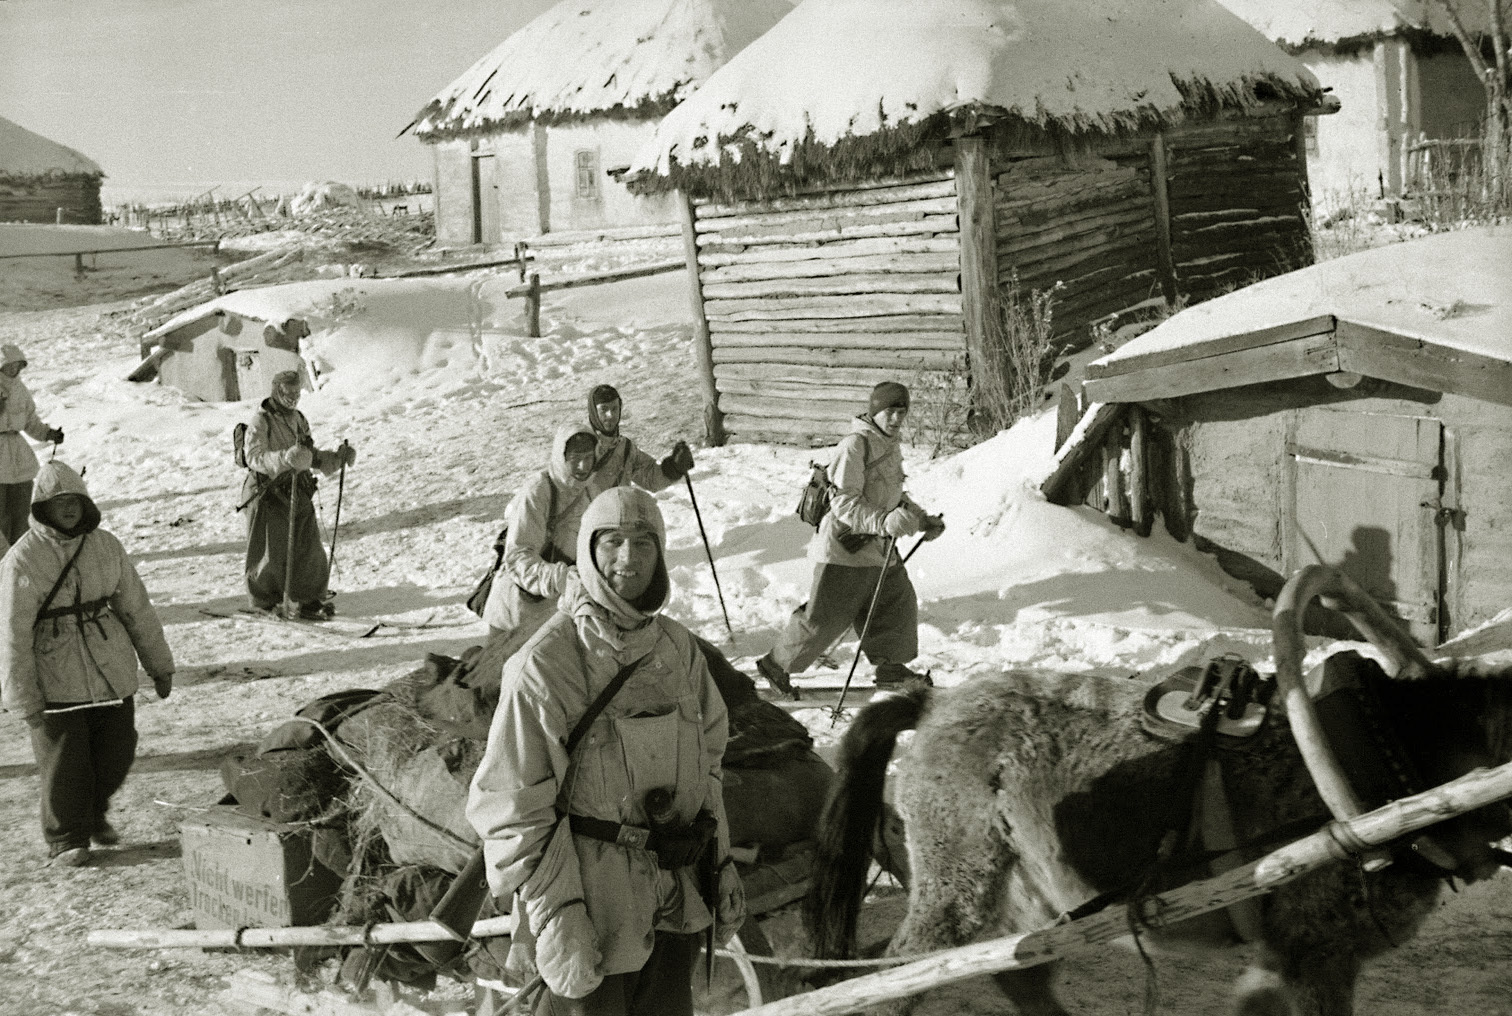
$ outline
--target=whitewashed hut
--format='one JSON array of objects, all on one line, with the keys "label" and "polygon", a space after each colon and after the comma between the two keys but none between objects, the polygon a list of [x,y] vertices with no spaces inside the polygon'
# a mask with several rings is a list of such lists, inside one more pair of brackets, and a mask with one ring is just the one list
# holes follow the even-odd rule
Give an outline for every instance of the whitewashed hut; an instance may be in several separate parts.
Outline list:
[{"label": "whitewashed hut", "polygon": [[556,231],[676,223],[676,205],[664,197],[634,197],[607,176],[605,171],[626,165],[663,116],[715,70],[793,9],[787,0],[563,0],[506,39],[433,98],[408,129],[434,150],[437,235],[442,243],[493,243]]},{"label": "whitewashed hut", "polygon": [[1054,303],[1055,329],[1068,348],[1090,342],[1090,322],[1159,300],[1202,299],[1228,286],[1310,262],[1300,121],[1323,97],[1315,79],[1301,64],[1212,0],[1106,0],[1095,5],[1057,0],[807,0],[668,115],[625,179],[640,194],[684,193],[688,259],[695,276],[709,436],[819,444],[834,440],[873,382],[965,363],[975,390],[1002,374],[1002,292],[1016,276],[1021,294],[1062,284]]},{"label": "whitewashed hut", "polygon": [[[1478,133],[1485,114],[1485,93],[1438,5],[1427,0],[1220,0],[1224,5],[1302,61],[1337,98],[1342,108],[1339,115],[1306,123],[1310,171],[1315,197],[1336,202],[1357,191],[1373,197],[1398,194],[1413,184],[1414,146],[1426,141],[1462,141]],[[1468,31],[1484,33],[1487,7],[1484,3],[1457,3]],[[1429,145],[1419,149],[1418,161],[1441,152],[1453,164],[1453,147]]]},{"label": "whitewashed hut", "polygon": [[100,186],[104,173],[98,164],[77,151],[26,129],[8,119],[0,118],[0,221],[98,224],[101,220]]},{"label": "whitewashed hut", "polygon": [[1083,392],[1095,404],[1059,452],[1059,466],[1041,488],[1053,503],[1091,505],[1143,533],[1159,518],[1173,535],[1215,555],[1222,566],[1269,597],[1295,569],[1320,559],[1342,567],[1431,645],[1493,619],[1512,599],[1512,370],[1512,226],[1498,226],[1443,233],[1346,256],[1262,282],[1183,311],[1088,367]]}]

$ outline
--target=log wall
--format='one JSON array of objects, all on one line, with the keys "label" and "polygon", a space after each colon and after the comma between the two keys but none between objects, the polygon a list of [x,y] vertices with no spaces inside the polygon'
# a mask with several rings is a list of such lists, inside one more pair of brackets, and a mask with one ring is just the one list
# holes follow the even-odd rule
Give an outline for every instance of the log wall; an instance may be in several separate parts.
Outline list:
[{"label": "log wall", "polygon": [[1070,165],[1058,157],[999,159],[996,181],[996,227],[998,239],[998,277],[1005,294],[1016,271],[1020,299],[1026,302],[1033,290],[1048,290],[1061,283],[1052,303],[1052,329],[1059,340],[1079,350],[1091,342],[1090,323],[1162,295],[1157,259],[1156,207],[1148,163],[1141,157],[1082,159]]},{"label": "log wall", "polygon": [[62,222],[70,224],[97,224],[101,223],[100,178],[92,176],[57,176],[42,178],[17,179],[0,177],[0,221],[56,223],[59,208],[64,209]]},{"label": "log wall", "polygon": [[701,291],[712,351],[713,372],[724,429],[737,439],[820,445],[832,443],[847,431],[850,418],[863,409],[872,385],[892,379],[914,386],[964,360],[965,345],[959,277],[960,249],[953,174],[941,173],[845,190],[734,204],[695,201],[692,215]]},{"label": "log wall", "polygon": [[1276,116],[1252,119],[1228,119],[1206,124],[1185,125],[1166,132],[1171,244],[1178,288],[1191,302],[1198,302],[1258,280],[1300,268],[1312,262],[1310,236],[1304,212],[1310,205],[1305,190],[1305,165],[1300,161],[1290,116]]},{"label": "log wall", "polygon": [[[1443,423],[1442,467],[1445,477],[1441,503],[1464,513],[1443,527],[1443,609],[1445,630],[1449,637],[1488,622],[1512,602],[1512,573],[1505,565],[1512,556],[1512,476],[1503,466],[1512,454],[1512,407],[1452,394],[1441,395],[1382,383],[1367,395],[1333,389],[1320,377],[1208,392],[1162,404],[1148,428],[1137,427],[1138,405],[1121,406],[1109,425],[1089,434],[1075,449],[1076,460],[1050,496],[1055,503],[1088,505],[1139,531],[1141,498],[1178,540],[1191,538],[1230,574],[1251,584],[1261,596],[1275,596],[1290,569],[1311,559],[1305,549],[1294,551],[1291,562],[1282,543],[1292,497],[1286,475],[1288,420],[1327,407],[1332,411],[1436,419]],[[1310,618],[1309,626],[1343,636],[1348,631],[1329,627],[1327,617]],[[1318,521],[1303,519],[1304,529]]]}]

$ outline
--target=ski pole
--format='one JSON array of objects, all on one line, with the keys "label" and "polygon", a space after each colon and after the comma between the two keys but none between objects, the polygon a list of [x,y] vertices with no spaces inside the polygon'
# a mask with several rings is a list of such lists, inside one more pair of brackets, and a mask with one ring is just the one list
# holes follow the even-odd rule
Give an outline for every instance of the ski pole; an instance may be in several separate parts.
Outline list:
[{"label": "ski pole", "polygon": [[875,609],[896,544],[896,537],[887,536],[884,550],[884,558],[877,582],[873,592],[863,624],[857,649],[837,702],[831,714],[831,726],[833,727],[843,712],[844,701],[862,653],[861,649],[870,627]]},{"label": "ski pole", "polygon": [[287,522],[286,554],[282,611],[285,618],[297,617],[298,607],[292,599],[291,591],[293,576],[295,541],[295,526],[297,514],[297,487],[299,471],[290,469],[290,477]]},{"label": "ski pole", "polygon": [[[926,539],[922,536],[902,559],[901,565],[905,566]],[[843,630],[831,643],[825,653],[821,654],[821,659],[833,653],[846,634]],[[857,652],[859,656],[859,645],[858,645]]]},{"label": "ski pole", "polygon": [[734,633],[728,614],[713,557],[711,548],[699,510],[690,475],[684,473],[684,478],[707,557],[720,603],[724,621],[732,643],[734,642]]},{"label": "ski pole", "polygon": [[[346,463],[344,455],[338,476],[338,495],[335,509],[330,548],[328,556],[328,576],[334,572],[335,562],[335,557],[344,489],[344,480],[346,468]],[[339,455],[349,446],[347,440],[343,439],[338,449]]]}]

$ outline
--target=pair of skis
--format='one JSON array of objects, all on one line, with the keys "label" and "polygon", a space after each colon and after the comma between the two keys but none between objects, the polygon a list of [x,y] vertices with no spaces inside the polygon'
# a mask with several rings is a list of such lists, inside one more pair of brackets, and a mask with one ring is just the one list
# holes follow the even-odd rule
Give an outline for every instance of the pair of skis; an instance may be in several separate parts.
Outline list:
[{"label": "pair of skis", "polygon": [[199,612],[210,617],[280,626],[297,626],[338,638],[369,639],[385,628],[396,632],[467,627],[474,622],[438,622],[428,619],[422,622],[407,622],[357,616],[345,616],[322,619],[286,617],[274,612],[243,608],[230,612],[201,608]]}]

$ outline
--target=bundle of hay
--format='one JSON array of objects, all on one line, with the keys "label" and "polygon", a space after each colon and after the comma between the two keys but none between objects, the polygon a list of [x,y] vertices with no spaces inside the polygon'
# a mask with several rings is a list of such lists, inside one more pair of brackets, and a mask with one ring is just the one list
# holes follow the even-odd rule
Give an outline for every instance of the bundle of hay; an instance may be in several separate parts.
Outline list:
[{"label": "bundle of hay", "polygon": [[289,210],[294,216],[306,215],[318,210],[336,207],[361,208],[361,202],[355,190],[349,185],[331,181],[306,183],[299,193],[289,202]]}]

